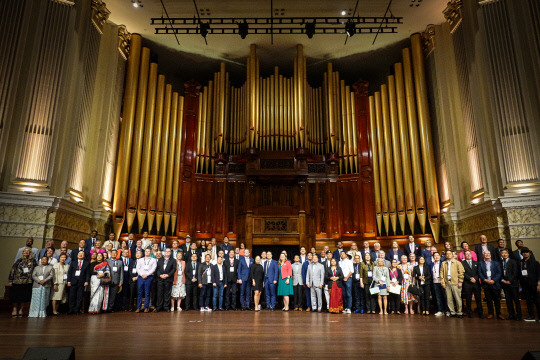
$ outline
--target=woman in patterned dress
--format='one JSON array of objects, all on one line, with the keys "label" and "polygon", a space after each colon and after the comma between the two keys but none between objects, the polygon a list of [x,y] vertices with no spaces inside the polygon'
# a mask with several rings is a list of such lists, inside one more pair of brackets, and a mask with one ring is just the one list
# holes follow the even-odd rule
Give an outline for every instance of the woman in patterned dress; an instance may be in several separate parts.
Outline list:
[{"label": "woman in patterned dress", "polygon": [[109,286],[101,281],[103,278],[110,277],[110,269],[107,262],[105,261],[102,253],[98,253],[97,258],[97,263],[91,263],[91,278],[90,283],[91,287],[90,304],[88,312],[91,314],[98,314],[102,310],[106,311],[108,309],[109,295]]},{"label": "woman in patterned dress", "polygon": [[174,277],[171,295],[171,310],[175,312],[175,300],[177,305],[176,307],[177,311],[182,311],[181,306],[181,301],[186,297],[185,276],[185,269],[186,265],[183,259],[183,252],[178,250],[176,258],[177,264],[176,271]]},{"label": "woman in patterned dress", "polygon": [[406,255],[401,256],[401,264],[397,267],[402,270],[403,278],[401,290],[401,300],[404,304],[405,307],[404,314],[414,314],[413,306],[416,299],[413,295],[408,292],[408,288],[412,281],[412,276],[414,265],[408,263],[407,261],[408,259]]},{"label": "woman in patterned dress", "polygon": [[13,306],[12,313],[12,317],[23,317],[24,307],[30,302],[32,295],[32,282],[33,284],[32,276],[34,269],[37,265],[37,263],[32,254],[31,248],[25,248],[22,252],[21,258],[17,259],[13,265],[9,275],[10,297]]}]

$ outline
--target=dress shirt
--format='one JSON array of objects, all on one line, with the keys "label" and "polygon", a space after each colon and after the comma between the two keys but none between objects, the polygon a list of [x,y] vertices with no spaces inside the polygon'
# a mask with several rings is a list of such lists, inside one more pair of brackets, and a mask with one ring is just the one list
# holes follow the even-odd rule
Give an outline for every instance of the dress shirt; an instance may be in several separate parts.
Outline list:
[{"label": "dress shirt", "polygon": [[413,253],[415,252],[415,243],[409,243],[409,247],[412,254]]},{"label": "dress shirt", "polygon": [[222,281],[223,281],[223,265],[221,265],[217,264],[218,269],[219,273],[219,280]]},{"label": "dress shirt", "polygon": [[436,283],[440,283],[440,261],[433,263],[433,282]]},{"label": "dress shirt", "polygon": [[153,275],[157,267],[157,262],[155,258],[146,257],[138,260],[136,266],[137,272],[140,276],[144,275],[151,276]]},{"label": "dress shirt", "polygon": [[491,261],[485,261],[486,267],[487,279],[490,280],[491,280]]},{"label": "dress shirt", "polygon": [[354,269],[352,261],[350,259],[346,258],[346,259],[340,261],[339,264],[343,272],[343,274],[344,278],[345,278],[351,274],[354,273]]}]

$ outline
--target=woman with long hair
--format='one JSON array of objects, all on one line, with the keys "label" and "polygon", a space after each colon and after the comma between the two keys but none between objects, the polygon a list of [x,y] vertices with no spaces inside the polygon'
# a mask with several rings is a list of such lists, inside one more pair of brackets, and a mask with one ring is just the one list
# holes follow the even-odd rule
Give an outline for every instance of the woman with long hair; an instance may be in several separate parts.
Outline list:
[{"label": "woman with long hair", "polygon": [[344,276],[341,268],[339,267],[335,258],[332,258],[330,262],[330,267],[326,269],[325,279],[328,286],[328,290],[330,295],[329,306],[329,312],[334,313],[341,313],[343,310],[343,298],[342,289],[343,285],[342,281]]},{"label": "woman with long hair", "polygon": [[101,310],[105,311],[108,309],[109,295],[107,279],[110,279],[110,269],[107,262],[104,259],[103,253],[98,253],[97,255],[96,262],[90,264],[91,274],[91,278],[90,283],[91,287],[89,313],[94,314],[98,314]]},{"label": "woman with long hair", "polygon": [[[403,274],[402,270],[398,266],[396,259],[392,259],[391,264],[389,271],[390,283],[392,287],[398,287],[397,290],[402,289],[403,278]],[[400,314],[400,297],[401,293],[396,293],[389,291],[389,314]],[[405,311],[407,308],[405,305]]]},{"label": "woman with long hair", "polygon": [[289,311],[289,296],[294,295],[292,279],[292,267],[285,254],[281,253],[279,258],[278,265],[278,283],[277,296],[283,296],[283,302],[284,306],[282,311]]},{"label": "woman with long hair", "polygon": [[424,257],[420,257],[419,260],[418,266],[415,267],[413,271],[413,277],[415,280],[418,287],[423,290],[419,300],[420,307],[419,311],[422,311],[422,315],[429,316],[429,307],[430,289],[432,277],[431,272],[431,267],[427,263]]},{"label": "woman with long hair", "polygon": [[374,264],[371,258],[371,254],[367,251],[364,256],[365,261],[360,264],[360,285],[364,292],[365,296],[365,306],[367,314],[375,314],[376,306],[376,297],[370,293],[370,286],[373,281],[373,274]]}]

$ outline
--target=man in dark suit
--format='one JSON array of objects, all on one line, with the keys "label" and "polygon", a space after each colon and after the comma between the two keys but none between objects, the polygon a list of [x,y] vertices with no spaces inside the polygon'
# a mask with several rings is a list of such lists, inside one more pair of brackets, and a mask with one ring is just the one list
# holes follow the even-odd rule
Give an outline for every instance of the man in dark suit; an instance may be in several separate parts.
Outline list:
[{"label": "man in dark suit", "polygon": [[393,241],[392,246],[392,247],[387,253],[385,259],[390,262],[395,259],[399,264],[401,260],[401,256],[405,255],[404,254],[404,252],[400,249],[397,241]]},{"label": "man in dark suit", "polygon": [[365,261],[365,254],[369,252],[371,256],[372,261],[377,258],[377,255],[375,251],[370,249],[369,246],[369,241],[364,241],[363,243],[363,247],[360,251],[362,257],[362,261]]},{"label": "man in dark suit", "polygon": [[145,255],[145,250],[142,245],[142,240],[138,240],[137,239],[135,248],[132,252],[131,250],[131,257],[132,259],[136,259],[136,253],[138,252],[142,252],[141,257],[144,257]]},{"label": "man in dark suit", "polygon": [[466,301],[466,309],[469,318],[473,318],[472,303],[472,299],[473,293],[475,299],[478,313],[479,317],[483,319],[483,313],[481,291],[478,275],[478,262],[473,260],[470,250],[466,250],[465,253],[465,259],[461,262],[465,270],[464,275],[463,290],[463,294]]},{"label": "man in dark suit", "polygon": [[184,254],[187,254],[191,249],[191,237],[188,235],[187,234],[185,238],[185,242],[181,247],[181,248],[184,252]]},{"label": "man in dark suit", "polygon": [[499,262],[500,263],[502,263],[502,259],[503,260],[501,252],[506,249],[506,241],[503,239],[499,239],[498,242],[498,246],[499,247],[495,248],[496,256],[495,260]]},{"label": "man in dark suit", "polygon": [[129,234],[128,235],[127,246],[130,251],[131,257],[133,259],[135,259],[135,254],[137,246],[137,241],[134,240],[134,235],[135,234],[131,233]]},{"label": "man in dark suit", "polygon": [[268,310],[274,311],[276,304],[276,295],[278,276],[278,263],[272,259],[272,252],[268,251],[266,255],[267,259],[265,263],[263,268],[264,274],[264,285],[266,292],[266,302]]},{"label": "man in dark suit", "polygon": [[311,311],[312,304],[311,301],[311,290],[307,285],[306,279],[307,275],[308,267],[312,262],[313,256],[317,257],[317,254],[309,253],[307,255],[307,261],[305,261],[302,265],[302,278],[304,286],[304,290],[306,295],[306,311]]},{"label": "man in dark suit", "polygon": [[186,287],[186,293],[185,310],[187,311],[191,308],[195,310],[198,308],[198,301],[197,290],[198,288],[197,273],[199,265],[198,262],[198,257],[196,253],[194,253],[186,257],[187,261],[186,262],[185,275],[186,279],[185,283]]},{"label": "man in dark suit", "polygon": [[172,284],[174,279],[174,275],[176,271],[177,265],[176,261],[171,258],[171,249],[167,248],[164,252],[164,256],[159,259],[157,263],[156,273],[157,281],[157,300],[155,312],[165,311],[170,312],[170,304]]},{"label": "man in dark suit", "polygon": [[526,300],[529,317],[523,320],[528,321],[536,321],[534,310],[534,306],[536,306],[538,316],[540,321],[540,264],[532,258],[531,252],[527,247],[523,247],[520,249],[523,257],[520,264],[520,281],[522,288],[522,295]]},{"label": "man in dark suit", "polygon": [[478,258],[478,260],[480,263],[482,258],[483,260],[483,255],[485,251],[489,251],[491,254],[491,259],[496,259],[497,255],[493,246],[487,243],[488,239],[485,235],[481,235],[480,238],[481,243],[476,245],[475,248],[475,252]]},{"label": "man in dark suit", "polygon": [[238,273],[238,282],[240,285],[240,301],[242,310],[250,310],[251,283],[250,274],[251,267],[254,263],[254,259],[250,257],[250,253],[249,249],[244,249],[244,256],[239,258]]},{"label": "man in dark suit", "polygon": [[[523,258],[523,257],[521,253],[524,246],[523,241],[521,240],[516,240],[515,243],[517,250],[513,251],[513,252],[511,257],[519,264]],[[535,257],[532,251],[529,250],[530,258],[534,261],[535,261]]]},{"label": "man in dark suit", "polygon": [[97,238],[98,234],[97,230],[92,230],[90,236],[86,241],[85,246],[85,252],[90,253],[91,249],[94,247],[95,243],[98,239]]},{"label": "man in dark suit", "polygon": [[432,244],[430,240],[426,240],[424,244],[425,248],[421,251],[421,256],[425,258],[426,263],[431,266],[432,260],[432,255],[431,250]]},{"label": "man in dark suit", "polygon": [[69,314],[79,314],[82,304],[84,287],[88,285],[90,277],[90,264],[88,260],[85,260],[84,252],[78,252],[78,259],[72,262],[68,270],[68,275],[67,284],[69,288]]},{"label": "man in dark suit", "polygon": [[213,288],[213,310],[216,311],[224,311],[223,302],[223,295],[227,285],[229,273],[226,270],[226,268],[223,263],[223,256],[218,256],[216,260],[216,264],[211,265],[211,280]]},{"label": "man in dark suit", "polygon": [[334,259],[339,262],[341,259],[341,252],[343,252],[344,251],[342,242],[340,241],[338,241],[337,244],[337,249],[334,251],[333,256]]},{"label": "man in dark suit", "polygon": [[167,248],[170,248],[170,246],[167,242],[167,238],[166,236],[162,236],[161,239],[159,246],[159,249],[163,254]]},{"label": "man in dark suit", "polygon": [[499,294],[501,289],[500,282],[502,274],[500,266],[498,262],[492,260],[491,251],[485,251],[483,255],[484,260],[479,262],[478,269],[479,277],[482,283],[482,286],[487,303],[488,311],[489,313],[487,317],[488,319],[493,318],[494,314],[493,304],[494,305],[497,318],[501,320],[505,320],[501,313]]},{"label": "man in dark suit", "polygon": [[224,261],[226,261],[229,257],[229,252],[233,252],[234,254],[234,247],[229,243],[229,239],[226,235],[223,239],[223,244],[221,244],[218,249],[224,252]]},{"label": "man in dark suit", "polygon": [[507,320],[522,320],[522,311],[519,296],[519,284],[518,277],[519,267],[517,262],[510,258],[510,253],[508,249],[504,249],[500,251],[502,258],[501,265],[503,274],[501,280],[501,286],[505,294],[506,303],[509,315]]},{"label": "man in dark suit", "polygon": [[[129,249],[125,249],[120,253],[122,254],[119,260],[120,265],[123,273],[123,282],[122,291],[116,295],[116,299],[115,310],[122,311],[126,310],[126,301],[130,298],[131,294],[130,277],[131,279],[130,266],[133,262],[136,262],[129,257]],[[134,303],[131,302],[130,309]]]},{"label": "man in dark suit", "polygon": [[210,305],[210,301],[212,297],[212,291],[213,293],[211,278],[211,266],[210,261],[211,255],[206,253],[205,257],[205,261],[199,265],[197,272],[197,279],[199,284],[200,294],[199,299],[200,311],[211,311]]},{"label": "man in dark suit", "polygon": [[123,275],[124,273],[121,261],[116,259],[117,251],[112,249],[111,254],[111,258],[107,259],[108,264],[110,268],[111,280],[109,287],[109,305],[108,307],[109,311],[114,312],[115,310],[115,304],[117,293],[122,290],[123,280]]},{"label": "man in dark suit", "polygon": [[[323,303],[322,307],[327,313],[329,308],[330,296],[329,289],[327,285],[325,279],[325,284],[323,288],[324,290],[324,296],[323,299],[322,297]],[[323,264],[325,273],[326,274],[327,269],[331,268],[331,260],[333,257],[333,255],[329,249],[326,254],[326,259],[324,259],[320,262]]]},{"label": "man in dark suit", "polygon": [[422,251],[421,250],[421,246],[417,244],[415,244],[415,240],[413,236],[409,234],[408,239],[408,243],[404,248],[404,252],[408,259],[409,259],[409,255],[413,252],[416,256],[417,261],[419,260],[418,259],[421,255]]},{"label": "man in dark suit", "polygon": [[237,282],[238,278],[237,274],[238,266],[239,261],[235,257],[234,251],[229,251],[228,256],[223,262],[224,267],[227,274],[227,279],[226,286],[224,290],[225,294],[225,310],[230,310],[228,309],[236,310],[237,288]]},{"label": "man in dark suit", "polygon": [[86,241],[84,240],[80,240],[79,243],[78,248],[72,250],[70,256],[72,260],[72,262],[75,261],[77,261],[79,252],[82,251],[84,254],[85,259],[89,259],[90,254],[86,252],[86,248],[85,245]]}]

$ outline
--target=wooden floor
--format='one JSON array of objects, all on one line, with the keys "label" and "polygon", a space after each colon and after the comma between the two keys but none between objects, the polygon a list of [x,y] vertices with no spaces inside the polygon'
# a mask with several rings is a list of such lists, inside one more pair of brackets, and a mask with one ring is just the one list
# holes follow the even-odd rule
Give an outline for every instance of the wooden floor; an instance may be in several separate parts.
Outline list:
[{"label": "wooden floor", "polygon": [[196,311],[183,312],[138,314],[128,313],[50,317],[42,319],[10,318],[5,315],[0,321],[0,358],[22,358],[27,347],[46,346],[75,346],[77,360],[103,358],[131,359],[210,358],[232,359],[237,358],[360,358],[366,356],[379,359],[401,358],[420,359],[450,358],[499,359],[521,359],[527,350],[540,350],[540,323],[471,319],[442,318],[400,315],[344,315],[297,312],[225,312],[203,313]]}]

